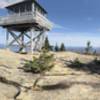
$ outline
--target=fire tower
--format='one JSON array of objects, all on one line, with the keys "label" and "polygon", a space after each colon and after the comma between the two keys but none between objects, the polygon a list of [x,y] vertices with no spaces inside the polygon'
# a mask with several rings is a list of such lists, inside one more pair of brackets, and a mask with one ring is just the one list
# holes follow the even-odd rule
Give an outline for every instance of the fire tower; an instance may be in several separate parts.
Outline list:
[{"label": "fire tower", "polygon": [[[17,43],[19,47],[19,51],[21,52],[25,52],[27,47],[28,47],[31,49],[29,50],[32,54],[35,50],[36,51],[42,50],[41,49],[44,43],[46,36],[46,31],[48,31],[52,29],[52,24],[47,18],[47,11],[35,0],[19,0],[21,1],[14,2],[7,5],[5,7],[7,11],[7,15],[3,17],[0,17],[0,26],[1,26],[7,30],[6,35],[7,48],[8,48],[14,44],[15,43]],[[27,40],[25,40],[25,37],[27,37]],[[11,37],[13,38],[10,38]]]}]

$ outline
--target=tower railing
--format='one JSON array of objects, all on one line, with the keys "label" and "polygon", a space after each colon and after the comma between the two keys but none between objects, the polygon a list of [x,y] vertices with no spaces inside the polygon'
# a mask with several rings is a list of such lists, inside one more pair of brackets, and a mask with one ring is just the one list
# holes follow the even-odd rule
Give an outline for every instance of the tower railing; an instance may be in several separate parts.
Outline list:
[{"label": "tower railing", "polygon": [[38,23],[40,25],[44,27],[48,27],[46,28],[51,29],[52,27],[52,23],[44,16],[38,12],[33,13],[35,12],[24,12],[22,13],[15,14],[4,16],[5,17],[0,17],[0,25],[8,25],[15,24],[28,23]]},{"label": "tower railing", "polygon": [[38,12],[36,12],[35,15],[35,17],[34,17],[37,23],[38,21],[40,25],[45,27],[46,25],[50,30],[52,28],[53,24],[52,22],[51,22],[44,16]]}]

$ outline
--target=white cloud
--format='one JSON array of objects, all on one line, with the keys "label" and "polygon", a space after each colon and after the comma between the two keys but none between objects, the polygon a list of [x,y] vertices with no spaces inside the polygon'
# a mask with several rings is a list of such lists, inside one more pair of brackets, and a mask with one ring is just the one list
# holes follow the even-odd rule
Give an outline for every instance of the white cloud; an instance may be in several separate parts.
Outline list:
[{"label": "white cloud", "polygon": [[53,23],[53,28],[56,29],[61,29],[68,30],[69,28],[63,26],[55,23]]},{"label": "white cloud", "polygon": [[66,28],[58,24],[53,23],[54,28],[60,28],[58,29]]}]

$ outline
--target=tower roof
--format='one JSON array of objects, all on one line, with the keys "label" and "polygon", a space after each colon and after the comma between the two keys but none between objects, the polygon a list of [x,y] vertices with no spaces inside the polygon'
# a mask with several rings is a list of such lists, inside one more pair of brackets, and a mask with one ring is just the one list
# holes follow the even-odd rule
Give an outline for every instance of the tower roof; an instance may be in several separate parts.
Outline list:
[{"label": "tower roof", "polygon": [[19,3],[26,1],[27,0],[16,0],[12,2],[9,2],[4,6],[5,8]]},{"label": "tower roof", "polygon": [[6,5],[5,8],[9,8],[17,5],[22,3],[29,2],[33,3],[33,2],[38,6],[46,13],[48,12],[36,1],[38,0],[18,0],[13,2],[12,2]]}]

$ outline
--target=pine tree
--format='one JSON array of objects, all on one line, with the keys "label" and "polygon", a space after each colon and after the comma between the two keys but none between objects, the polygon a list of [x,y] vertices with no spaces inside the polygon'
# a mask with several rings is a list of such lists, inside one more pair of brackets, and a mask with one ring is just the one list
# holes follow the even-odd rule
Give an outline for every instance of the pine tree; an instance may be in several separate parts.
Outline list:
[{"label": "pine tree", "polygon": [[60,51],[66,51],[66,49],[64,43],[62,43],[60,47]]},{"label": "pine tree", "polygon": [[94,50],[93,55],[97,55],[97,50]]},{"label": "pine tree", "polygon": [[87,43],[87,47],[85,48],[85,52],[86,54],[90,54],[92,48],[91,43],[89,40]]},{"label": "pine tree", "polygon": [[59,48],[56,42],[55,51],[58,52],[59,50]]},{"label": "pine tree", "polygon": [[43,48],[44,49],[48,51],[52,49],[51,48],[48,37],[46,37],[45,42]]}]

